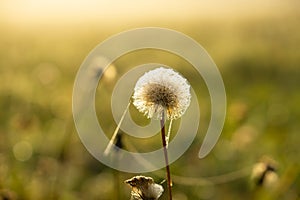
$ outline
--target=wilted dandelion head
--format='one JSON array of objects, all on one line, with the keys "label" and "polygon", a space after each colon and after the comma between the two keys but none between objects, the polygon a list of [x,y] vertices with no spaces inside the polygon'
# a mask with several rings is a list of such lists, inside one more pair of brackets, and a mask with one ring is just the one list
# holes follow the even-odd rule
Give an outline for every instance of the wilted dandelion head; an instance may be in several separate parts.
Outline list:
[{"label": "wilted dandelion head", "polygon": [[133,103],[138,110],[143,113],[149,118],[162,119],[162,113],[166,112],[168,119],[175,119],[179,118],[184,114],[190,103],[191,96],[190,91],[190,86],[186,79],[176,72],[174,70],[161,67],[150,71],[144,74],[137,82],[134,89],[133,99]]},{"label": "wilted dandelion head", "polygon": [[129,184],[130,185],[132,189],[131,194],[131,200],[157,200],[162,194],[164,190],[162,186],[158,184],[157,185],[151,177],[140,176],[136,176],[132,178],[125,181],[125,183]]},{"label": "wilted dandelion head", "polygon": [[269,188],[275,186],[278,180],[277,167],[278,164],[272,159],[268,157],[264,156],[261,160],[260,162],[256,163],[253,167],[252,171],[251,178],[257,186],[263,186]]}]

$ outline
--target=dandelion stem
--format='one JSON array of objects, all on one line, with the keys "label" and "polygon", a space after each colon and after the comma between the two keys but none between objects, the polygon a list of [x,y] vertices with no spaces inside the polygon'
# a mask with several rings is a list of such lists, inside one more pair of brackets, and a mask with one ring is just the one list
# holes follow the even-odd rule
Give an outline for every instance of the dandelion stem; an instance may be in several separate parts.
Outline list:
[{"label": "dandelion stem", "polygon": [[162,117],[160,121],[161,127],[161,131],[162,141],[164,153],[165,160],[166,166],[167,179],[168,193],[169,200],[172,200],[172,183],[170,170],[168,157],[167,146],[165,130],[165,122],[164,118],[165,113],[163,111],[162,113]]}]

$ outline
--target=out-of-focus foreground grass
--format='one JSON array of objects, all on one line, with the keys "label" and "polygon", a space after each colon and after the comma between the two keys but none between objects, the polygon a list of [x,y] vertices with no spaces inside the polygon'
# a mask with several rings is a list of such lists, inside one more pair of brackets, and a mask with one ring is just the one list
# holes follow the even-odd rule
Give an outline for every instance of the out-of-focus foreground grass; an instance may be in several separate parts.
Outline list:
[{"label": "out-of-focus foreground grass", "polygon": [[[73,121],[71,107],[73,82],[80,65],[90,50],[109,36],[130,28],[145,26],[159,26],[175,29],[188,35],[200,43],[208,52],[217,64],[223,77],[227,95],[228,105],[226,122],[220,139],[212,153],[202,160],[198,159],[197,154],[206,129],[210,114],[209,96],[204,85],[193,85],[198,92],[202,119],[197,139],[186,153],[171,166],[172,172],[180,177],[174,177],[174,197],[181,200],[188,199],[299,199],[300,193],[299,162],[300,148],[299,124],[300,114],[300,95],[299,91],[300,81],[300,15],[294,12],[254,18],[234,18],[209,20],[193,19],[186,21],[142,21],[125,25],[116,24],[112,25],[91,24],[69,25],[49,25],[21,26],[4,23],[1,28],[0,51],[0,196],[9,196],[13,199],[116,199],[116,191],[120,191],[121,199],[129,199],[130,189],[122,182],[133,175],[112,170],[91,157],[78,138]],[[191,85],[202,77],[194,77],[183,61],[163,52],[146,51],[133,53],[115,62],[116,75],[105,81],[100,95],[108,96],[119,76],[126,72],[125,68],[146,62],[156,62],[161,61],[170,65],[182,66],[178,69],[191,80]],[[268,156],[276,162],[278,179],[271,187],[255,187],[250,178],[252,167],[264,156]],[[100,98],[96,104],[99,120],[112,133],[116,125],[112,120],[110,112]],[[134,145],[142,151],[146,149],[159,148],[160,141],[140,146],[133,140]],[[160,176],[163,171],[147,174],[160,181],[164,178]],[[130,144],[130,137],[125,140]]]}]

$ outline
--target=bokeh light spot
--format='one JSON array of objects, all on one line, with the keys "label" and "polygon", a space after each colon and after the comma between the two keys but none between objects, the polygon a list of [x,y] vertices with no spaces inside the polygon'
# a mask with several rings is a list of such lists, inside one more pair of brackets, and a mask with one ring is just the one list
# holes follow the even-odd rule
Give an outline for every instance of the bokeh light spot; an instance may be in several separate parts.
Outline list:
[{"label": "bokeh light spot", "polygon": [[26,161],[30,159],[32,155],[33,151],[32,146],[29,142],[25,141],[21,141],[17,143],[13,146],[13,153],[15,157],[18,161]]}]

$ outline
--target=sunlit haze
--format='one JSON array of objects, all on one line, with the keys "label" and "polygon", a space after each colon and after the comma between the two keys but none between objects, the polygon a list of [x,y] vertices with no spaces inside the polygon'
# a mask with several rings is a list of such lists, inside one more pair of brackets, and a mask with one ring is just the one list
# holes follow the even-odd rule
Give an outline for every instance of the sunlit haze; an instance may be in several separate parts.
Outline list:
[{"label": "sunlit haze", "polygon": [[207,18],[218,18],[242,16],[268,15],[281,12],[290,8],[290,1],[269,0],[263,1],[254,0],[249,3],[249,1],[240,1],[234,0],[224,1],[220,0],[206,1],[198,1],[194,0],[182,1],[174,1],[170,0],[162,1],[157,0],[147,1],[139,1],[135,0],[131,1],[118,0],[104,1],[88,0],[90,1],[79,0],[75,1],[69,0],[62,1],[58,0],[11,0],[13,1],[5,0],[0,3],[0,9],[2,21],[13,23],[35,23],[39,22],[50,23],[73,23],[89,21],[98,21],[110,23],[122,20],[141,20],[146,19],[150,20],[169,19],[184,19],[196,17]]}]

